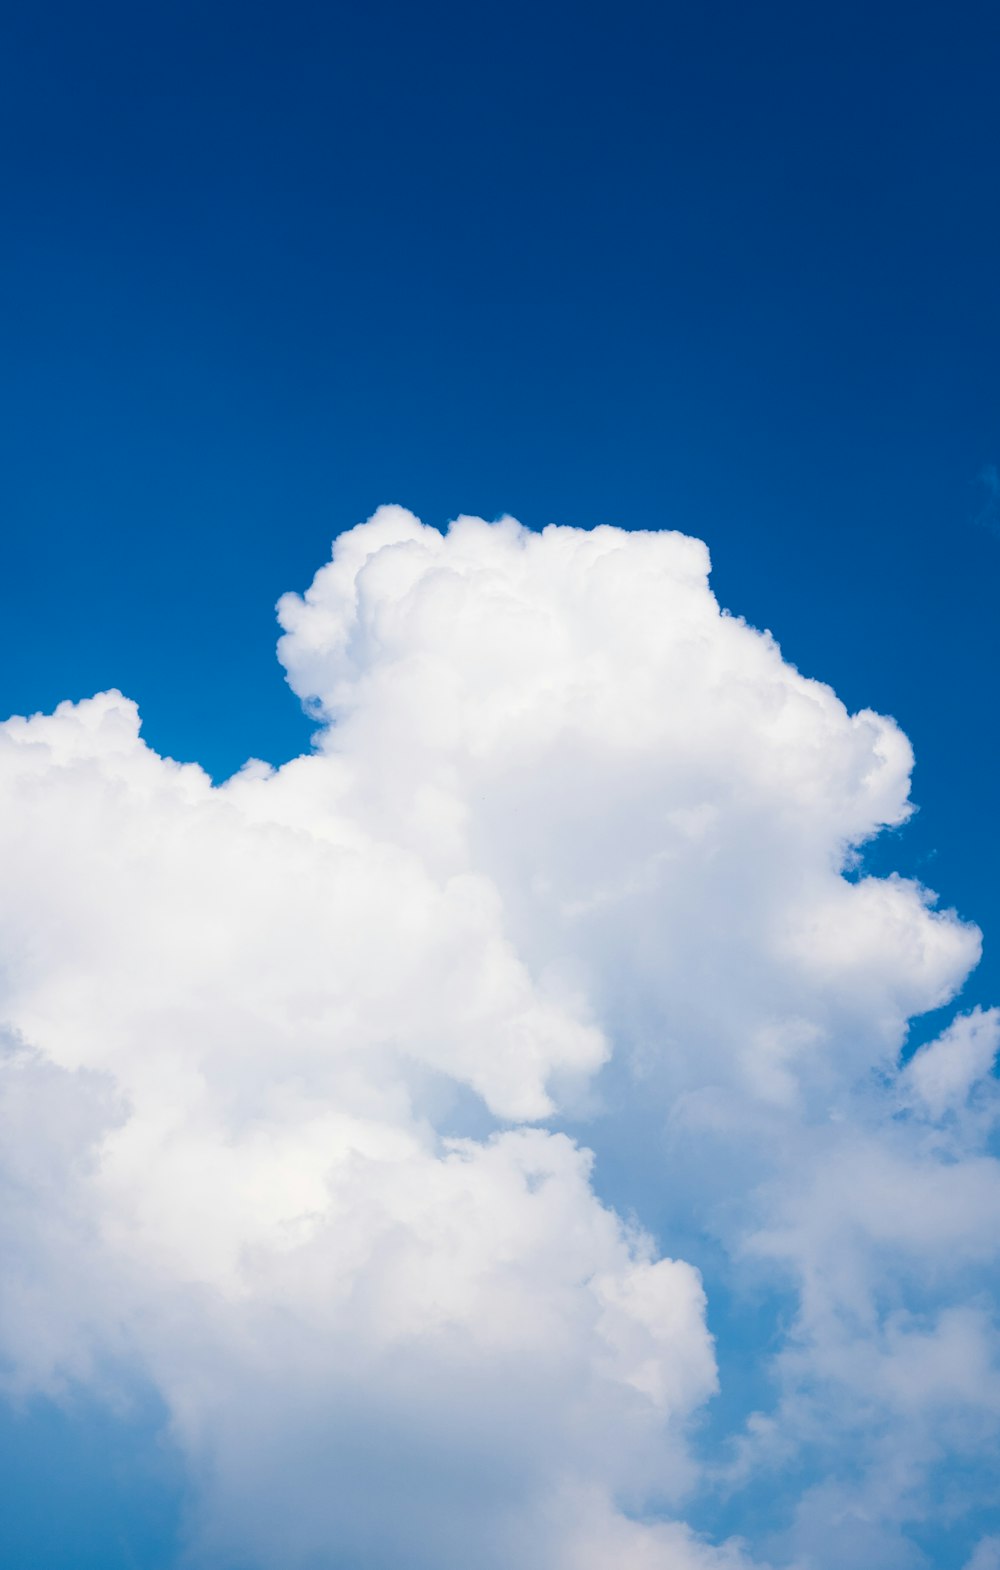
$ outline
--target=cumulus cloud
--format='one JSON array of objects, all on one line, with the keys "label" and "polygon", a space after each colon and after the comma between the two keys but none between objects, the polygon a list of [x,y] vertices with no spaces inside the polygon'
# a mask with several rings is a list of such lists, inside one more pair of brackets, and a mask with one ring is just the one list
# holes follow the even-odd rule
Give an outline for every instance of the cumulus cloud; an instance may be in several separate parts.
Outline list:
[{"label": "cumulus cloud", "polygon": [[[857,876],[857,847],[907,816],[911,750],[893,721],[845,706],[786,662],[774,640],[718,608],[703,544],[672,532],[544,530],[461,517],[444,535],[394,507],[345,534],[307,592],[282,598],[280,660],[319,725],[314,752],[275,770],[254,761],[221,787],[145,747],[135,706],[116,692],[0,727],[0,815],[5,1227],[9,1233],[0,1333],[9,1386],[57,1392],[68,1381],[154,1380],[197,1489],[190,1552],[207,1565],[563,1569],[730,1570],[753,1559],[834,1567],[829,1526],[848,1495],[898,1553],[930,1469],[995,1437],[1000,1411],[994,1328],[981,1296],[1000,1220],[1000,1170],[991,1153],[996,1010],[963,1016],[900,1067],[910,1019],[951,999],[978,958],[979,934],[912,880]],[[695,1421],[719,1383],[703,1279],[676,1242],[700,1237],[724,1252],[733,1281],[768,1279],[797,1304],[769,1377],[774,1409],[752,1414],[720,1458],[702,1454]],[[738,1487],[804,1453],[821,1455],[831,1483],[789,1507],[789,1529],[766,1545],[713,1544],[683,1524],[709,1487]],[[627,1219],[600,1199],[602,1159],[625,1167],[643,1161]]]}]

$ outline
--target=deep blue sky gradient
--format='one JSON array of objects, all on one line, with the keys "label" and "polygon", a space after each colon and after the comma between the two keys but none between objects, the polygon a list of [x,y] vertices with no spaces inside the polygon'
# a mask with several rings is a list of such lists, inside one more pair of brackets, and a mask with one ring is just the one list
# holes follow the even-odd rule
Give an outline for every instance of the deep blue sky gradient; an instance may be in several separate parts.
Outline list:
[{"label": "deep blue sky gradient", "polygon": [[894,713],[917,747],[917,821],[871,853],[872,866],[915,872],[985,928],[988,949],[967,1001],[1000,1002],[1000,881],[995,831],[1000,507],[988,470],[1000,461],[1000,25],[995,4],[522,4],[261,3],[257,0],[52,4],[6,6],[0,72],[3,206],[0,710],[26,712],[115,684],[139,701],[153,746],[226,775],[252,753],[278,762],[306,746],[309,730],[274,661],[272,605],[282,590],[305,587],[337,532],[396,500],[438,525],[460,511],[580,525],[677,526],[709,541],[722,603],[775,632],[789,657],[846,699]]}]

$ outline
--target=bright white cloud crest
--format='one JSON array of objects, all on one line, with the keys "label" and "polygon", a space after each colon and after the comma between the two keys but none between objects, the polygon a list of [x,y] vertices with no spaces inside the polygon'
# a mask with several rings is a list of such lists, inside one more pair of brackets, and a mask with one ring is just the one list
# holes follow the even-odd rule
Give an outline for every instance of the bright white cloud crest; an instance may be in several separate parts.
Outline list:
[{"label": "bright white cloud crest", "polygon": [[[828,1488],[804,1494],[787,1530],[766,1547],[776,1563],[837,1567],[863,1523],[865,1567],[917,1564],[903,1535],[930,1467],[995,1438],[1000,1403],[993,1326],[980,1295],[1000,1224],[1000,1177],[988,1145],[995,1118],[996,1011],[963,1017],[898,1070],[909,1018],[952,998],[978,957],[980,937],[913,882],[854,875],[854,848],[907,816],[911,749],[891,719],[847,712],[831,690],[796,673],[771,639],[720,611],[708,588],[706,548],[681,534],[524,528],[461,518],[444,536],[395,507],[342,536],[305,597],[283,597],[280,654],[292,686],[322,721],[316,751],[275,771],[253,763],[222,786],[147,749],[133,704],[114,692],[0,729],[6,1231],[0,1337],[12,1387],[48,1389],[135,1369],[159,1388],[198,1492],[191,1551],[211,1565],[522,1570],[729,1570],[753,1557],[734,1543],[714,1548],[673,1519],[707,1486],[733,1488],[792,1454],[830,1447]],[[700,1273],[597,1199],[590,1153],[542,1119],[584,1120],[598,1151],[645,1150],[646,1189],[631,1200],[660,1233],[711,1238],[733,1275],[794,1293],[797,1310],[771,1376],[771,1405],[706,1461],[690,1425],[718,1385]]]}]

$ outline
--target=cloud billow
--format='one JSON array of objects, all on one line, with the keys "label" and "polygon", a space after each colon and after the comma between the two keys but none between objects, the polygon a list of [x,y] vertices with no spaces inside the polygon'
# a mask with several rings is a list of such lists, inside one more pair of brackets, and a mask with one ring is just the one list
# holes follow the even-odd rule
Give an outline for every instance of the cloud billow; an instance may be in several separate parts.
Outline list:
[{"label": "cloud billow", "polygon": [[[919,1566],[911,1529],[925,1518],[928,1479],[996,1442],[1000,1395],[994,1324],[983,1297],[995,1266],[1000,1170],[994,1158],[996,1011],[961,1016],[901,1068],[909,1020],[952,999],[979,956],[979,934],[910,880],[853,876],[857,846],[907,817],[911,748],[891,719],[847,712],[830,689],[795,672],[772,639],[718,609],[703,544],[675,533],[523,528],[461,517],[444,536],[397,507],[345,534],[305,595],[282,598],[280,660],[320,724],[314,751],[275,770],[254,762],[221,786],[145,747],[135,706],[116,692],[0,727],[5,1248],[0,1344],[11,1390],[154,1381],[193,1479],[190,1556],[209,1566],[534,1570],[732,1570],[749,1565]],[[767,1370],[772,1399],[707,1456],[696,1423],[719,1385],[702,1277],[644,1231],[665,1192],[690,1232],[711,1236],[740,1275],[792,1291],[797,1309]],[[809,1454],[816,1472],[769,1541],[711,1543],[683,1524],[693,1498],[763,1486]],[[591,1154],[557,1123],[590,1118],[596,1146],[662,1130],[629,1220],[598,1199]]]}]

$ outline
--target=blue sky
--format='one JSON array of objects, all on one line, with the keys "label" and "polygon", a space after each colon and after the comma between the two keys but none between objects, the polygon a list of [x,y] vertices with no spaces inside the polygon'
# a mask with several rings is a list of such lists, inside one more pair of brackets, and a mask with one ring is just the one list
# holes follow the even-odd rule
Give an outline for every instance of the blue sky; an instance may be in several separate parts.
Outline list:
[{"label": "blue sky", "polygon": [[[993,6],[568,6],[107,4],[13,8],[1,61],[5,235],[0,261],[4,302],[0,708],[28,715],[115,686],[139,704],[148,745],[225,780],[251,755],[279,764],[307,749],[311,729],[274,656],[276,598],[306,588],[337,536],[389,501],[440,528],[459,513],[592,528],[677,529],[708,542],[719,602],[777,638],[787,662],[833,687],[846,706],[893,715],[914,745],[917,816],[864,851],[866,870],[918,877],[985,932],[984,958],[960,992],[961,1009],[1000,1002],[1000,881],[994,827],[998,642],[1000,380],[998,24]],[[159,1566],[170,1561],[189,1484],[163,1448],[157,1396],[110,1428],[106,1407],[78,1391],[64,1410],[37,1396],[0,1418],[5,1470],[18,1479],[0,1514],[0,1556],[13,1565]],[[768,1308],[788,1287],[768,1283],[751,1309],[716,1262],[721,1367],[771,1336]],[[655,1181],[613,1136],[599,1152],[598,1191],[654,1229],[666,1224]],[[787,1485],[763,1483],[743,1506],[698,1507],[697,1528],[751,1534]],[[934,1565],[962,1570],[976,1537],[975,1517],[930,1549]],[[947,1026],[953,1003],[915,1020],[909,1048]],[[711,1275],[714,1251],[691,1221],[688,1257]]]},{"label": "blue sky", "polygon": [[985,922],[997,880],[987,825],[995,752],[983,688],[996,664],[996,532],[974,524],[991,500],[981,474],[998,461],[995,34],[991,7],[840,7],[836,17],[795,6],[711,9],[510,7],[489,17],[447,7],[212,6],[33,7],[14,15],[3,67],[6,138],[5,552],[4,693],[7,710],[30,710],[113,683],[139,695],[152,743],[226,774],[250,752],[279,759],[300,747],[304,731],[273,663],[267,618],[276,594],[305,583],[337,532],[389,498],[440,524],[459,511],[569,524],[676,525],[710,542],[720,598],[777,634],[791,659],[845,696],[895,714],[917,746],[917,792],[950,896]]}]

